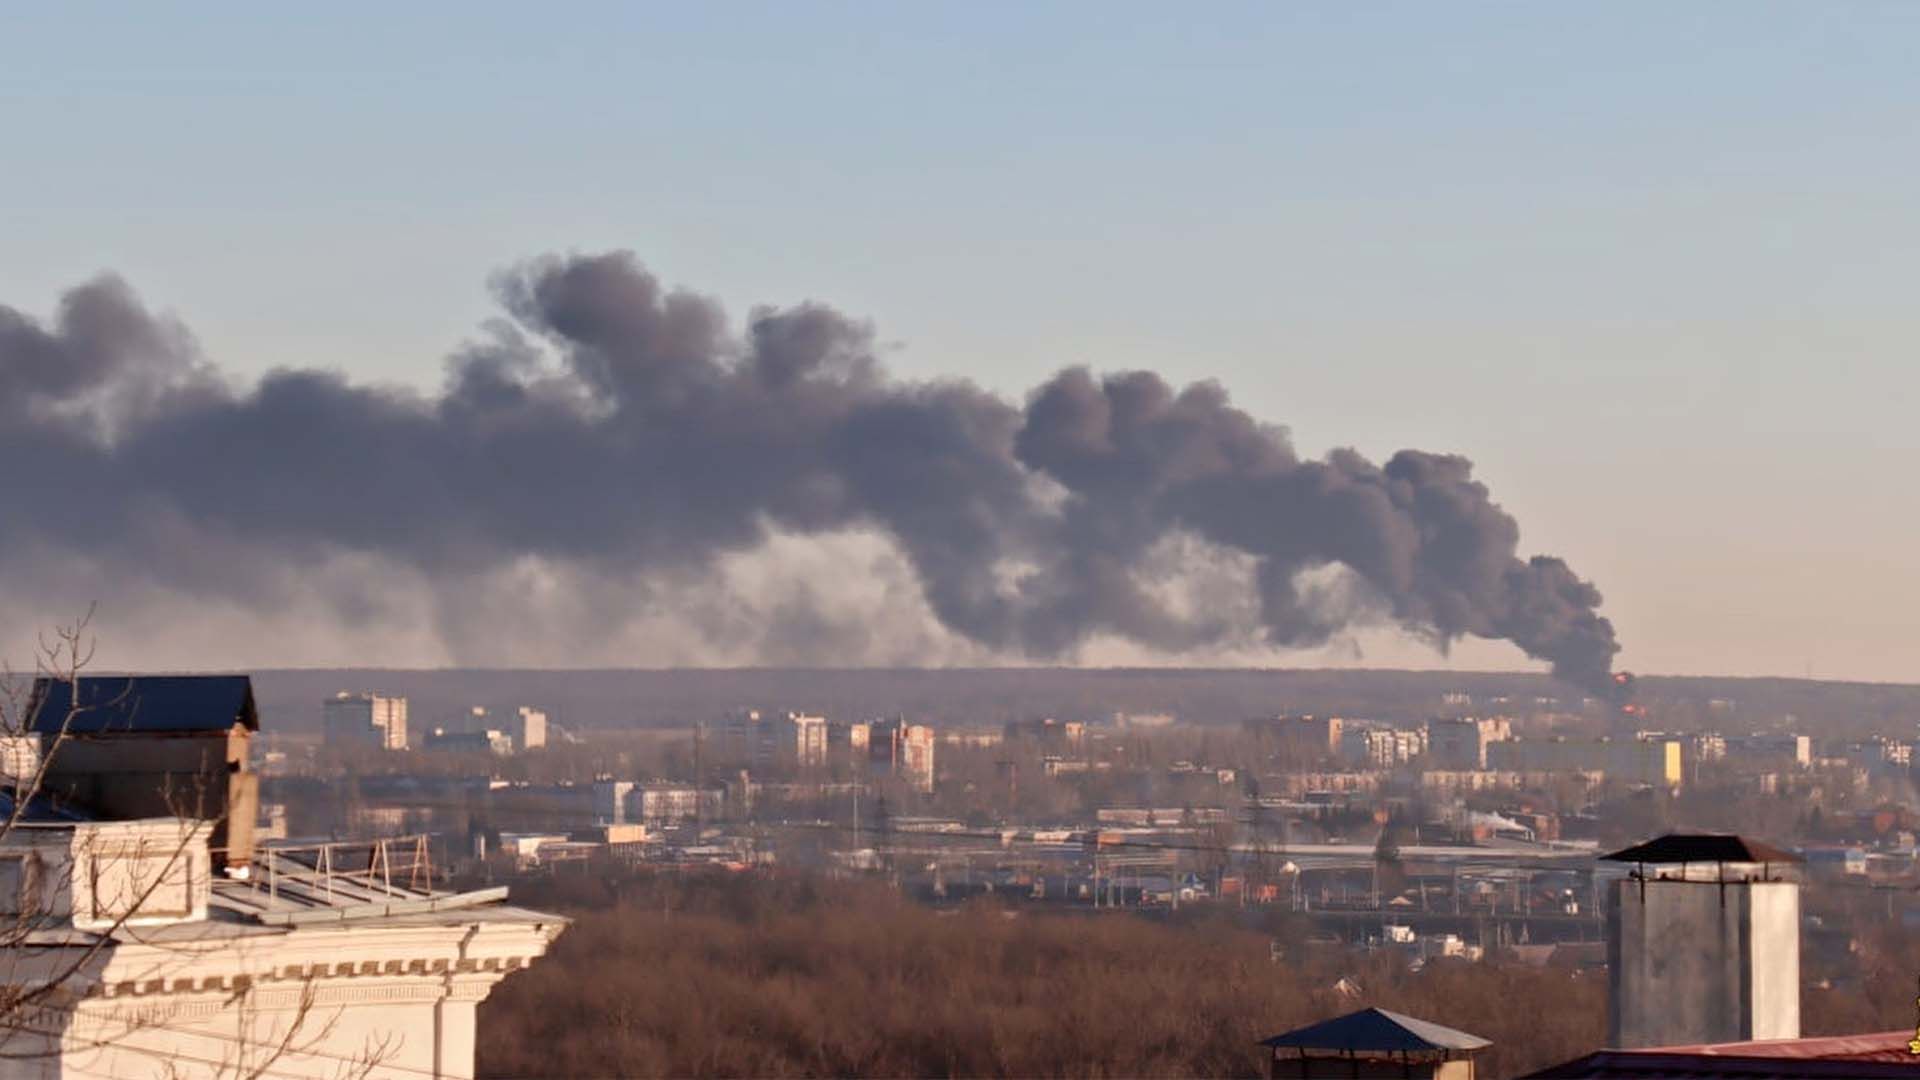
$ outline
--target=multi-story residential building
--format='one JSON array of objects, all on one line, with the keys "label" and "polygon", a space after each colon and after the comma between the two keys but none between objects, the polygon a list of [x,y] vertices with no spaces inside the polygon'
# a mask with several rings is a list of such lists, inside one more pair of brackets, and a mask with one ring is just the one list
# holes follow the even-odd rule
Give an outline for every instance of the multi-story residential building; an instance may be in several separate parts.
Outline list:
[{"label": "multi-story residential building", "polygon": [[1511,738],[1510,723],[1504,718],[1435,718],[1428,721],[1426,727],[1426,752],[1430,767],[1445,770],[1480,770],[1487,768],[1487,748],[1490,744]]},{"label": "multi-story residential building", "polygon": [[544,710],[531,706],[518,706],[514,713],[496,722],[486,706],[473,706],[461,720],[447,726],[445,730],[470,734],[497,732],[504,734],[511,743],[512,751],[525,751],[544,748],[549,742],[549,717]]},{"label": "multi-story residential building", "polygon": [[1277,741],[1282,752],[1313,761],[1340,754],[1344,720],[1338,717],[1295,714],[1260,718],[1246,722],[1244,726],[1250,734],[1264,735]]},{"label": "multi-story residential building", "polygon": [[530,706],[520,706],[508,729],[514,740],[515,746],[521,750],[532,750],[546,747],[548,739],[548,717],[546,711]]},{"label": "multi-story residential building", "polygon": [[931,726],[909,724],[903,716],[872,722],[869,746],[869,759],[875,770],[902,776],[920,791],[933,791],[935,776],[934,754],[937,736]]},{"label": "multi-story residential building", "polygon": [[824,716],[788,713],[785,721],[793,736],[796,761],[803,768],[812,768],[825,765],[828,757],[828,741],[827,722]]},{"label": "multi-story residential building", "polygon": [[795,764],[805,767],[822,765],[826,762],[829,733],[825,717],[790,711],[778,712],[753,708],[741,708],[728,713],[718,726],[718,739],[714,750],[725,762],[758,771],[778,765]]},{"label": "multi-story residential building", "polygon": [[662,824],[718,818],[724,808],[725,791],[717,789],[707,789],[688,784],[664,783],[646,783],[630,794],[629,821],[636,820],[645,824]]},{"label": "multi-story residential building", "polygon": [[907,730],[904,748],[904,773],[917,788],[924,792],[932,792],[935,785],[935,749],[936,741],[934,729],[925,725],[913,725]]},{"label": "multi-story residential building", "polygon": [[1426,733],[1420,729],[1405,729],[1376,726],[1348,726],[1341,731],[1340,756],[1349,763],[1378,768],[1391,768],[1410,762],[1426,753]]},{"label": "multi-story residential building", "polygon": [[408,700],[404,697],[342,691],[324,701],[322,706],[324,738],[327,746],[367,748],[398,751],[408,749]]},{"label": "multi-story residential building", "polygon": [[1716,732],[1700,732],[1689,737],[1692,761],[1701,762],[1717,762],[1725,759],[1728,752],[1727,742],[1724,736]]},{"label": "multi-story residential building", "polygon": [[634,781],[601,778],[594,781],[592,798],[594,820],[599,824],[623,825],[633,821],[633,795],[640,785]]},{"label": "multi-story residential building", "polygon": [[1891,770],[1907,770],[1912,762],[1911,744],[1882,738],[1876,738],[1847,746],[1844,758],[1849,765],[1875,773]]},{"label": "multi-story residential building", "polygon": [[1004,732],[984,731],[948,731],[941,733],[941,740],[945,745],[978,749],[985,749],[1005,744]]},{"label": "multi-story residential building", "polygon": [[871,731],[870,722],[864,721],[845,722],[841,721],[829,721],[827,728],[829,752],[856,760],[864,760],[867,754]]},{"label": "multi-story residential building", "polygon": [[1674,788],[1680,786],[1683,778],[1682,742],[1676,738],[1652,737],[1614,740],[1519,739],[1498,741],[1487,745],[1487,766],[1496,771],[1557,773],[1597,772],[1617,781]]},{"label": "multi-story residential building", "polygon": [[1082,749],[1085,739],[1086,725],[1080,721],[1061,721],[1052,717],[1011,721],[1004,725],[1002,741],[1030,741],[1050,752],[1075,752]]},{"label": "multi-story residential building", "polygon": [[1729,764],[1744,767],[1772,768],[1789,767],[1807,768],[1812,762],[1811,738],[1807,735],[1787,733],[1754,733],[1746,735],[1725,736],[1726,757]]},{"label": "multi-story residential building", "polygon": [[511,756],[514,752],[513,737],[507,732],[493,728],[460,731],[450,730],[443,726],[436,726],[423,741],[423,750],[438,752],[457,752],[490,753],[496,756]]}]

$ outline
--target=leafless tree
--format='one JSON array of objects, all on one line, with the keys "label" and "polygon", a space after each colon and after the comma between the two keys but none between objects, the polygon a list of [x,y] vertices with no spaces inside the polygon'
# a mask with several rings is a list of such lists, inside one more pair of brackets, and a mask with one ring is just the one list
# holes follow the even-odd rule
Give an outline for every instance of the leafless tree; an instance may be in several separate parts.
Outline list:
[{"label": "leafless tree", "polygon": [[[250,1041],[258,991],[249,983],[238,986],[230,1002],[240,1022],[229,1052],[211,1060],[141,1048],[131,1037],[168,1026],[168,1016],[138,1011],[110,1020],[103,1031],[76,1037],[66,1022],[73,1009],[93,991],[96,972],[118,944],[131,943],[177,951],[184,964],[221,944],[211,939],[158,939],[134,922],[162,888],[178,887],[205,838],[224,821],[226,807],[209,808],[204,782],[190,790],[161,793],[181,827],[176,836],[131,844],[101,842],[90,833],[77,845],[72,858],[87,863],[93,881],[122,881],[106,907],[113,914],[105,924],[81,931],[43,910],[37,858],[0,856],[0,1064],[113,1048],[156,1056],[155,1071],[247,1080],[288,1074],[276,1067],[288,1056],[331,1061],[335,1080],[363,1080],[398,1049],[377,1039],[352,1056],[332,1056],[320,1050],[338,1023],[338,1013],[322,1017],[316,1012],[314,979],[305,980],[289,1019],[264,1043]],[[122,707],[131,683],[114,699],[90,701],[76,690],[96,654],[91,608],[84,616],[39,635],[32,679],[7,668],[0,672],[0,786],[10,790],[11,803],[0,826],[0,850],[19,845],[36,812],[48,806],[46,783],[53,763],[87,712]],[[33,689],[37,680],[64,682],[75,687],[61,716],[46,717]]]}]

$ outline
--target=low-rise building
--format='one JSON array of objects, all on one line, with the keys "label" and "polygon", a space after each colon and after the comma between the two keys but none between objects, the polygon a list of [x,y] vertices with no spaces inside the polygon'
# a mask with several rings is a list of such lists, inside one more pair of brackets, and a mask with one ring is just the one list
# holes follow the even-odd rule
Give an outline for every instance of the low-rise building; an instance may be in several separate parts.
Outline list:
[{"label": "low-rise building", "polygon": [[563,845],[568,843],[572,837],[564,833],[516,832],[502,832],[499,838],[499,850],[513,857],[520,866],[532,866],[541,863],[541,849],[550,845]]},{"label": "low-rise building", "polygon": [[1387,775],[1378,771],[1315,771],[1283,773],[1262,778],[1262,792],[1291,797],[1300,797],[1316,792],[1370,793],[1379,792]]},{"label": "low-rise building", "polygon": [[596,823],[612,825],[624,825],[633,819],[633,794],[641,786],[635,781],[603,778],[594,781],[592,812]]},{"label": "low-rise building", "polygon": [[1607,780],[1604,772],[1589,770],[1537,771],[1526,772],[1507,770],[1452,770],[1430,769],[1419,773],[1419,785],[1429,795],[1449,795],[1478,791],[1501,790],[1536,790],[1559,784],[1571,782],[1594,788]]},{"label": "low-rise building", "polygon": [[496,756],[511,756],[515,750],[512,735],[502,730],[491,728],[469,731],[450,730],[437,725],[424,740],[423,749],[434,752],[490,753]]}]

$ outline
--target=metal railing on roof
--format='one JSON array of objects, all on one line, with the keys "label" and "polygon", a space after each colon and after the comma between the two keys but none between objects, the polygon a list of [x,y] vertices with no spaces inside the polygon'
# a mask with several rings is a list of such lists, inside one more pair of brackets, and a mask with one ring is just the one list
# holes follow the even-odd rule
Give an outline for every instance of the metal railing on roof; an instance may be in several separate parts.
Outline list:
[{"label": "metal railing on roof", "polygon": [[239,881],[265,893],[270,904],[279,900],[282,892],[291,888],[331,905],[343,901],[364,902],[369,895],[407,900],[426,896],[433,892],[434,874],[428,833],[389,838],[298,844],[271,842],[257,846],[247,876]]}]

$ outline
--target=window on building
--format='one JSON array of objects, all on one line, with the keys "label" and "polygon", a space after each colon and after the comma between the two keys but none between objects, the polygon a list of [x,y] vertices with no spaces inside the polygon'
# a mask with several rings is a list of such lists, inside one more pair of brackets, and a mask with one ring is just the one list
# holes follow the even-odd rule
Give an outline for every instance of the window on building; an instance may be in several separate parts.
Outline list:
[{"label": "window on building", "polygon": [[36,861],[31,854],[0,855],[0,916],[18,917],[34,914],[37,909],[37,882]]}]

